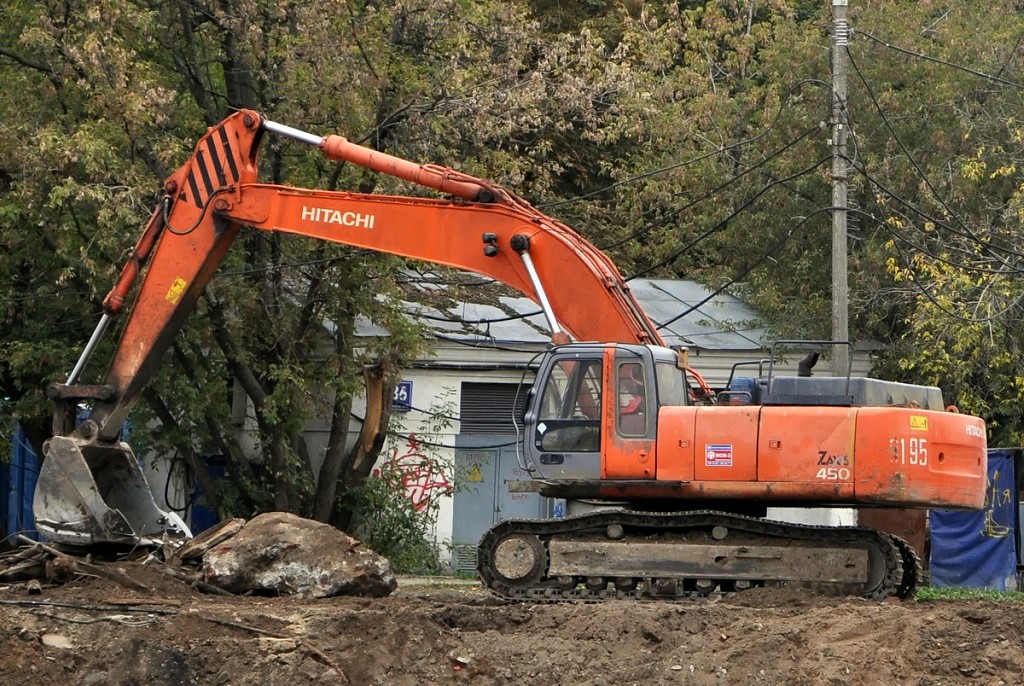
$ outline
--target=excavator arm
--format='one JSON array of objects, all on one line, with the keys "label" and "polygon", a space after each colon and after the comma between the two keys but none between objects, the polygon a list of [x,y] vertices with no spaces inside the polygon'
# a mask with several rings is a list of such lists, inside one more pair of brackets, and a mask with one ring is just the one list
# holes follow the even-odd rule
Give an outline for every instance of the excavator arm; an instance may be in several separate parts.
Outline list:
[{"label": "excavator arm", "polygon": [[[256,113],[242,111],[213,128],[199,142],[191,159],[166,181],[164,196],[118,281],[104,303],[105,314],[114,315],[128,299],[130,289],[145,264],[145,274],[103,384],[114,391],[111,399],[98,402],[91,417],[102,440],[114,440],[126,415],[243,227],[290,233],[459,268],[488,276],[524,293],[543,307],[556,342],[567,342],[562,325],[574,339],[661,344],[661,338],[609,259],[572,229],[542,213],[504,189],[448,169],[412,163],[350,143],[337,135],[321,139],[261,119]],[[257,183],[256,155],[260,139],[266,130],[275,130],[316,144],[331,159],[346,160],[457,196],[451,200],[321,191]],[[546,291],[544,284],[558,284]]]},{"label": "excavator arm", "polygon": [[[163,195],[113,289],[104,301],[104,317],[66,384],[52,386],[49,393],[63,409],[55,414],[54,438],[48,443],[35,503],[37,524],[49,537],[73,543],[130,540],[183,529],[183,525],[147,502],[134,523],[128,513],[144,495],[145,483],[126,444],[118,440],[124,420],[243,227],[296,234],[455,267],[489,276],[524,293],[542,306],[557,344],[570,339],[660,344],[662,340],[609,258],[570,228],[497,185],[441,167],[413,163],[351,143],[338,135],[323,138],[266,120],[253,111],[240,111],[208,130],[188,161],[165,181]],[[311,190],[258,183],[257,159],[260,141],[269,132],[315,145],[330,159],[353,163],[437,190],[451,199],[404,197]],[[139,276],[143,275],[107,373],[100,384],[86,387],[77,382],[101,334],[128,302]],[[75,427],[74,408],[85,398],[92,401],[91,415]],[[122,506],[104,509],[103,502],[120,501]]]}]

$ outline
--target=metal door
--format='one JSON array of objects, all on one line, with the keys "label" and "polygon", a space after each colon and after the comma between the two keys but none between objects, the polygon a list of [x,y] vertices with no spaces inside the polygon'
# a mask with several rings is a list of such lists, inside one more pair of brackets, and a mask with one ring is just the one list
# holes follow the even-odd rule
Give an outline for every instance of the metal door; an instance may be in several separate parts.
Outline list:
[{"label": "metal door", "polygon": [[455,454],[455,489],[453,509],[453,566],[456,571],[471,571],[475,569],[476,560],[475,553],[477,543],[486,530],[499,521],[518,518],[536,519],[549,516],[550,507],[548,499],[534,493],[508,493],[508,480],[528,479],[530,475],[519,467],[516,455],[515,436],[503,435],[458,436]]}]

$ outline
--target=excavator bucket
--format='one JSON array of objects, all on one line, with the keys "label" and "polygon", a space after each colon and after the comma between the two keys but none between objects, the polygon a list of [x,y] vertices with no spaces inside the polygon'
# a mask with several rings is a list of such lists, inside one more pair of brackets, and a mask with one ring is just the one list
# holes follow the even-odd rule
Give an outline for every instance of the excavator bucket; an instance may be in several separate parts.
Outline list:
[{"label": "excavator bucket", "polygon": [[73,438],[55,436],[44,445],[44,458],[35,491],[33,504],[36,528],[44,537],[53,542],[79,546],[107,543],[134,545],[149,545],[162,543],[166,540],[182,540],[192,537],[189,529],[177,514],[159,509],[139,465],[129,446],[124,441],[109,446],[81,442]]}]

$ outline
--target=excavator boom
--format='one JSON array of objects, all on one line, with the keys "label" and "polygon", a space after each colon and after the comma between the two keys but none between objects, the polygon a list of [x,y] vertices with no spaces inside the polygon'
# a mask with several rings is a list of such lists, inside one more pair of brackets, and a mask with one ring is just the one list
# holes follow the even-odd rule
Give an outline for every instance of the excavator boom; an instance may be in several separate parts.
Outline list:
[{"label": "excavator boom", "polygon": [[[242,111],[207,132],[190,160],[166,181],[162,206],[155,212],[121,277],[105,301],[105,311],[113,315],[125,302],[144,261],[147,270],[104,383],[115,390],[113,401],[97,403],[91,418],[102,440],[114,440],[126,415],[243,227],[291,233],[456,267],[493,277],[545,305],[552,330],[558,332],[560,322],[575,338],[661,344],[660,336],[609,259],[570,228],[543,214],[496,185],[436,167],[418,165],[349,143],[337,136],[319,140],[306,133],[304,140],[321,141],[320,148],[333,159],[357,160],[372,167],[436,189],[488,200],[480,202],[308,190],[257,183],[256,154],[265,130],[295,130],[265,122],[256,113]],[[557,291],[544,293],[543,283],[559,283]],[[532,252],[543,253],[543,261],[529,258]]]}]

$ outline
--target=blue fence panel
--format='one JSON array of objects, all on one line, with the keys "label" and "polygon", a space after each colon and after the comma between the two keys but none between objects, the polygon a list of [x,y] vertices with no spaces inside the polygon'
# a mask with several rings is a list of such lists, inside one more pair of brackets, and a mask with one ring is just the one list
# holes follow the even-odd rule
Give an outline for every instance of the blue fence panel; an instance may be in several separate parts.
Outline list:
[{"label": "blue fence panel", "polygon": [[16,534],[21,533],[35,540],[41,540],[35,529],[32,505],[32,500],[40,466],[38,458],[28,441],[22,427],[18,425],[11,439],[11,458],[9,463],[0,465],[0,482],[3,486],[3,495],[0,510],[3,520],[0,524],[3,536],[11,538]]}]

